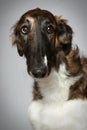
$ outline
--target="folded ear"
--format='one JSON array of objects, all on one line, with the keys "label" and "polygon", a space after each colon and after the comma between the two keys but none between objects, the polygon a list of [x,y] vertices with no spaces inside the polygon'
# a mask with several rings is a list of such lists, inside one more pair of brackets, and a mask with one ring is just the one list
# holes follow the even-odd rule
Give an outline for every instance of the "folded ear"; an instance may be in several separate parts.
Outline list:
[{"label": "folded ear", "polygon": [[[62,17],[57,17],[56,15],[55,19],[56,17],[57,25],[57,36],[58,40],[62,47],[62,48],[66,55],[70,52],[72,41],[72,36],[73,32],[71,27],[67,24],[67,20],[63,19],[60,18]],[[57,44],[56,45],[57,47]]]},{"label": "folded ear", "polygon": [[12,28],[14,28],[12,33],[11,36],[12,41],[12,45],[16,45],[17,47],[18,54],[21,56],[23,56],[23,48],[19,39],[18,33],[17,30],[17,25],[16,25]]}]

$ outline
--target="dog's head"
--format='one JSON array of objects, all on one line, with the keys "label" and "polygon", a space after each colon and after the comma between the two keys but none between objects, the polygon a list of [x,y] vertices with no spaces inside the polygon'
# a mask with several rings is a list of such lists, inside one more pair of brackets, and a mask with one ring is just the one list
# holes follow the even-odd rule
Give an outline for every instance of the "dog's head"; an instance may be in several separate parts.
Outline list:
[{"label": "dog's head", "polygon": [[[37,8],[38,9],[31,10],[24,14],[17,23],[14,27],[14,30],[12,36],[12,41],[13,45],[17,45],[17,49],[20,56],[24,56],[23,55],[26,57],[27,63],[28,73],[36,78],[41,78],[47,76],[51,72],[51,68],[55,66],[56,64],[56,62],[59,62],[58,65],[60,62],[60,56],[63,55],[67,55],[70,51],[71,47],[72,35],[72,30],[70,26],[66,24],[68,23],[67,22],[59,17],[55,16],[48,11],[39,9]],[[57,57],[57,61],[56,60],[56,54],[59,59]]]}]

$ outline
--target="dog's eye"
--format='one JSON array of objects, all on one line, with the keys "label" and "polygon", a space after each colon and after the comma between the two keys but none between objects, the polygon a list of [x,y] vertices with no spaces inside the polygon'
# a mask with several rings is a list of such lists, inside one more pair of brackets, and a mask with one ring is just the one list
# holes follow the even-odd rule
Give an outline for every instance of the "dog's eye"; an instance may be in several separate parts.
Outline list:
[{"label": "dog's eye", "polygon": [[47,26],[47,32],[48,34],[52,34],[54,31],[54,27],[52,25],[48,25],[50,26]]},{"label": "dog's eye", "polygon": [[21,30],[22,34],[27,35],[29,33],[29,29],[26,25],[22,27]]}]

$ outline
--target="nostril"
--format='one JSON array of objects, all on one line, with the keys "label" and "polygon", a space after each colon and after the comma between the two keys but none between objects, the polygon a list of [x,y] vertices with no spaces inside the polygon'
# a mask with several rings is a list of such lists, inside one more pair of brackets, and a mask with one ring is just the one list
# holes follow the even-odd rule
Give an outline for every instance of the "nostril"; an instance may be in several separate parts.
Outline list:
[{"label": "nostril", "polygon": [[32,73],[34,76],[34,77],[39,78],[37,77],[41,76],[41,71],[39,70],[33,70]]},{"label": "nostril", "polygon": [[32,70],[32,72],[33,76],[37,78],[41,78],[45,76],[46,74],[46,69],[36,69],[38,68]]}]

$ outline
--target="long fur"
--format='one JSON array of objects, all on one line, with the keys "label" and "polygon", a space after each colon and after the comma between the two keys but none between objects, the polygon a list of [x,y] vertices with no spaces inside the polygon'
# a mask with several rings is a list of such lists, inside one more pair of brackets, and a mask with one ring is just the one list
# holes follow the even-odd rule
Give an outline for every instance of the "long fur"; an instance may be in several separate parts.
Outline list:
[{"label": "long fur", "polygon": [[25,56],[27,65],[27,70],[34,80],[33,91],[33,99],[29,107],[28,111],[30,120],[34,130],[87,130],[87,58],[81,58],[79,54],[79,48],[77,47],[73,48],[72,40],[73,32],[71,27],[67,24],[67,20],[65,20],[58,16],[54,16],[53,14],[46,10],[42,10],[38,8],[29,11],[24,14],[17,23],[14,27],[14,29],[12,35],[12,44],[17,46],[17,49],[20,56]]}]

